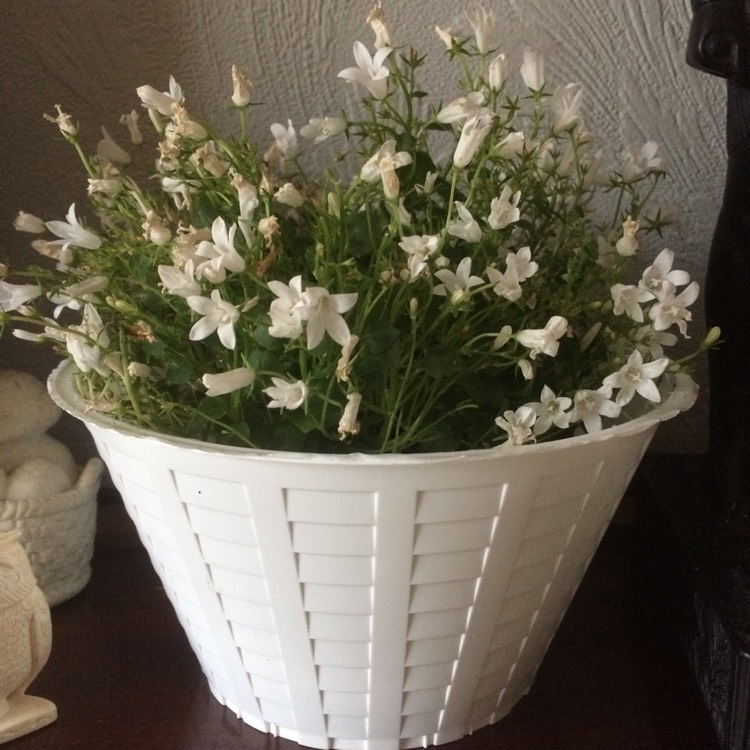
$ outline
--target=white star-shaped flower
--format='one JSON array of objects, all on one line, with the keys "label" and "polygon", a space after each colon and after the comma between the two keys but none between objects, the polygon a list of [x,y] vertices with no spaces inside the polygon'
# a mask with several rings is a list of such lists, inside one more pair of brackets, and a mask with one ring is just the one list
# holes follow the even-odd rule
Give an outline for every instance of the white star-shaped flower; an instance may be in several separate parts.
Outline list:
[{"label": "white star-shaped flower", "polygon": [[636,392],[646,399],[653,402],[658,403],[661,399],[658,388],[653,380],[662,375],[669,363],[668,358],[661,358],[652,362],[644,363],[642,353],[637,349],[630,354],[627,362],[615,373],[606,377],[603,382],[604,385],[619,390],[615,401],[620,406],[624,406],[632,400]]},{"label": "white star-shaped flower", "polygon": [[388,47],[379,48],[373,57],[362,42],[356,41],[353,46],[354,57],[358,67],[346,68],[339,73],[338,77],[360,84],[364,87],[377,99],[383,99],[387,93],[389,70],[384,64],[387,57],[392,52],[392,48]]},{"label": "white star-shaped flower", "polygon": [[49,300],[57,306],[53,312],[53,316],[56,320],[63,309],[79,310],[85,302],[96,302],[95,294],[106,289],[109,284],[109,278],[102,276],[92,276],[62,289],[56,294],[48,295]]},{"label": "white star-shaped flower", "polygon": [[534,434],[539,435],[547,431],[554,425],[561,429],[569,427],[570,417],[568,410],[572,404],[572,399],[565,397],[558,397],[546,384],[542,390],[539,402],[528,404],[535,410],[536,420],[534,424]]},{"label": "white star-shaped flower", "polygon": [[520,218],[520,209],[517,207],[521,197],[521,192],[517,190],[514,194],[508,185],[503,187],[500,195],[492,200],[490,205],[491,211],[487,221],[491,228],[497,230],[503,229],[513,223],[517,222]]},{"label": "white star-shaped flower", "polygon": [[550,106],[552,111],[556,118],[554,129],[555,134],[563,133],[580,122],[580,111],[583,95],[583,90],[581,84],[577,83],[571,83],[556,88],[551,99]]},{"label": "white star-shaped flower", "polygon": [[622,171],[623,179],[629,182],[638,180],[650,172],[662,172],[666,171],[666,165],[665,160],[661,157],[657,156],[658,148],[658,144],[653,141],[649,141],[641,146],[637,145],[632,145],[628,147],[624,153],[624,163]]},{"label": "white star-shaped flower", "polygon": [[245,261],[234,248],[234,237],[238,226],[234,224],[228,229],[223,218],[217,216],[212,225],[212,242],[206,241],[199,242],[195,255],[207,259],[196,267],[196,275],[207,279],[213,283],[222,283],[226,278],[227,271],[234,272],[242,272],[245,268]]},{"label": "white star-shaped flower", "polygon": [[699,292],[699,285],[693,280],[680,294],[676,294],[676,290],[673,284],[666,282],[664,296],[649,308],[649,316],[656,331],[663,331],[675,324],[685,338],[689,338],[687,331],[687,323],[692,320],[692,313],[686,308],[697,300]]},{"label": "white star-shaped flower", "polygon": [[296,339],[303,333],[303,320],[300,312],[296,307],[302,296],[302,285],[301,276],[297,275],[287,284],[277,280],[268,281],[268,288],[276,295],[277,299],[271,302],[269,309],[269,314],[271,318],[271,325],[268,330],[269,335],[278,338]]},{"label": "white star-shaped flower", "polygon": [[191,341],[203,340],[216,331],[222,344],[229,349],[234,349],[236,344],[234,325],[239,318],[240,313],[236,307],[222,298],[218,289],[213,289],[210,298],[199,296],[192,296],[187,298],[188,305],[203,317],[194,324],[190,330],[189,337]]},{"label": "white star-shaped flower", "polygon": [[76,364],[82,372],[88,372],[92,370],[104,375],[110,371],[101,361],[102,350],[110,346],[110,340],[97,309],[90,303],[86,303],[83,310],[83,320],[81,324],[72,326],[63,334],[68,352],[73,358]]},{"label": "white star-shaped flower", "polygon": [[301,295],[299,300],[294,307],[302,319],[306,321],[307,346],[310,351],[319,345],[326,333],[341,346],[346,346],[350,339],[351,334],[347,324],[342,315],[353,307],[356,303],[358,293],[331,294],[323,287],[308,287]]},{"label": "white star-shaped flower", "polygon": [[502,417],[496,417],[495,424],[505,431],[508,436],[506,445],[515,446],[521,445],[528,440],[533,438],[532,428],[536,419],[536,412],[530,405],[523,405],[514,411],[510,410],[505,411]]},{"label": "white star-shaped flower", "polygon": [[663,357],[663,347],[668,347],[673,346],[678,342],[678,338],[675,334],[665,331],[655,331],[651,325],[644,325],[637,330],[634,337],[636,347],[643,353],[649,354],[654,360]]},{"label": "white star-shaped flower", "polygon": [[479,110],[485,102],[485,94],[480,91],[474,91],[462,97],[457,98],[444,107],[437,113],[436,118],[439,122],[446,124],[453,124],[465,121]]},{"label": "white star-shaped flower", "polygon": [[161,281],[166,291],[177,296],[185,298],[193,296],[200,296],[201,286],[195,278],[194,261],[191,259],[186,261],[182,269],[175,266],[158,265],[157,271]]},{"label": "white star-shaped flower", "polygon": [[136,89],[136,93],[141,100],[143,106],[150,110],[154,110],[167,117],[171,117],[173,110],[173,106],[182,102],[182,89],[172,75],[169,79],[169,92],[160,92],[148,85],[141,86]]},{"label": "white star-shaped flower", "polygon": [[433,289],[433,293],[440,296],[449,296],[452,304],[459,304],[470,296],[470,289],[484,283],[480,277],[471,275],[471,269],[472,261],[470,257],[465,257],[458,264],[455,273],[446,267],[435,272],[435,276],[442,282]]},{"label": "white star-shaped flower", "polygon": [[535,359],[540,353],[555,357],[559,348],[559,339],[568,331],[568,322],[563,316],[552,316],[543,329],[526,329],[519,331],[516,337],[519,343],[530,349],[530,358]]},{"label": "white star-shaped flower", "polygon": [[674,252],[666,248],[657,255],[652,265],[646,268],[639,283],[639,287],[650,292],[657,298],[662,298],[669,290],[669,285],[675,287],[687,285],[690,281],[690,277],[687,272],[679,270],[672,270],[672,265],[674,258]]},{"label": "white star-shaped flower", "polygon": [[102,242],[100,238],[80,225],[75,212],[75,202],[70,207],[66,216],[66,222],[56,220],[46,222],[46,227],[55,235],[62,239],[51,241],[47,244],[61,246],[62,252],[66,251],[70,247],[80,247],[95,250],[101,247]]},{"label": "white star-shaped flower", "polygon": [[346,120],[336,117],[323,117],[321,118],[311,118],[308,124],[300,128],[300,133],[304,138],[313,139],[314,143],[318,144],[330,138],[343,133],[346,128]]},{"label": "white star-shaped flower", "polygon": [[448,233],[465,241],[471,243],[478,243],[482,238],[482,232],[478,223],[462,202],[456,201],[455,204],[458,215],[458,218],[451,221],[447,224],[446,229]]},{"label": "white star-shaped flower", "polygon": [[573,408],[570,414],[570,422],[583,422],[585,429],[590,433],[601,431],[602,427],[602,417],[615,418],[620,415],[621,407],[611,400],[611,387],[603,386],[597,390],[584,389],[577,392],[574,397]]},{"label": "white star-shaped flower", "polygon": [[413,235],[405,237],[399,242],[399,246],[409,255],[409,259],[408,263],[411,282],[424,273],[428,266],[427,260],[434,255],[439,247],[439,237],[435,235]]},{"label": "white star-shaped flower", "polygon": [[271,399],[267,408],[273,408],[293,410],[298,408],[304,404],[308,394],[308,387],[301,379],[294,382],[288,382],[281,378],[273,377],[271,379],[273,385],[262,390]]},{"label": "white star-shaped flower", "polygon": [[620,315],[625,314],[631,319],[637,322],[643,322],[644,319],[643,310],[640,304],[653,299],[653,294],[645,289],[631,285],[618,284],[612,286],[610,292],[614,304],[613,311],[615,315]]},{"label": "white star-shaped flower", "polygon": [[0,281],[0,310],[4,312],[10,312],[41,295],[43,290],[37,285],[24,284],[20,285],[2,281]]},{"label": "white star-shaped flower", "polygon": [[384,190],[385,197],[392,200],[398,197],[400,186],[395,170],[412,163],[412,156],[406,151],[395,152],[395,140],[391,139],[382,144],[376,153],[361,167],[360,176],[365,182],[373,183],[381,178]]}]

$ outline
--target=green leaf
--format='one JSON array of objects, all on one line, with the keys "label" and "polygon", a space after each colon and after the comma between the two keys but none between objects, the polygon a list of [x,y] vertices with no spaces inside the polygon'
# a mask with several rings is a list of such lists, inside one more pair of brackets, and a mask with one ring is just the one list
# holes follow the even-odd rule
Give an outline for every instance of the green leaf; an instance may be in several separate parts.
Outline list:
[{"label": "green leaf", "polygon": [[433,377],[442,377],[451,375],[461,371],[461,366],[460,359],[456,353],[451,351],[437,351],[422,358],[415,363],[415,367],[419,370]]},{"label": "green leaf", "polygon": [[167,383],[178,385],[183,384],[189,381],[193,374],[193,369],[188,360],[182,358],[178,358],[171,361],[167,368],[166,377]]},{"label": "green leaf", "polygon": [[216,397],[206,397],[199,404],[198,409],[200,413],[214,420],[220,420],[228,413],[227,398],[220,396]]},{"label": "green leaf", "polygon": [[362,346],[368,351],[375,354],[381,354],[391,349],[400,336],[399,329],[386,321],[372,321],[368,326],[366,337],[362,340]]},{"label": "green leaf", "polygon": [[385,225],[377,214],[362,211],[346,215],[346,225],[349,239],[348,250],[352,257],[364,257],[371,254],[373,246],[372,236],[377,237],[382,237],[385,231]]}]

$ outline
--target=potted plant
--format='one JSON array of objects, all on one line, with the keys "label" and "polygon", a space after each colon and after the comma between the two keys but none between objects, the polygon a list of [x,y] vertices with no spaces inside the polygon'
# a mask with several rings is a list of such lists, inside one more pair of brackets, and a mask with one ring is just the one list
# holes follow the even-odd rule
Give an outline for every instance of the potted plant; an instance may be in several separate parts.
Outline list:
[{"label": "potted plant", "polygon": [[[691,406],[695,396],[688,363],[718,338],[717,330],[680,359],[669,353],[686,331],[699,286],[674,265],[670,249],[638,268],[642,238],[660,236],[668,217],[649,202],[666,169],[654,143],[630,148],[610,170],[584,120],[580,85],[550,86],[539,51],[527,47],[517,67],[492,45],[493,14],[477,7],[468,17],[473,33],[465,37],[437,29],[461,75],[455,99],[433,102],[417,81],[425,58],[392,38],[379,5],[368,16],[375,47],[354,43],[354,65],[339,76],[363,92],[361,115],[317,116],[298,131],[291,122],[273,124],[270,146],[262,149],[246,133],[253,93],[246,72],[231,70],[240,135],[223,139],[191,115],[176,80],[163,92],[146,85],[137,90],[156,132],[156,174],[146,183],[129,176],[130,155],[107,132],[91,158],[80,145],[78,124],[61,109],[51,118],[82,156],[97,224],[72,205],[64,222],[19,214],[19,229],[55,235],[31,244],[55,263],[14,270],[0,285],[3,320],[20,337],[51,343],[69,360],[49,380],[54,398],[88,425],[154,561],[216,696],[251,725],[317,747],[404,747],[447,742],[503,716],[525,691],[589,560],[659,421]],[[135,112],[123,117],[136,148],[145,142]]]}]

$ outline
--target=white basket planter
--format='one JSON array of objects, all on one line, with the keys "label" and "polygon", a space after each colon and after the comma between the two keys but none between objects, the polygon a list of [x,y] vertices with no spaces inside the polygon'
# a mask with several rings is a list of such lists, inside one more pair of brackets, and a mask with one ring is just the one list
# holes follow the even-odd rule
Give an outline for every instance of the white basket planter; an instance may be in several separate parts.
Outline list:
[{"label": "white basket planter", "polygon": [[50,377],[50,390],[58,405],[86,423],[161,578],[216,698],[254,727],[317,748],[388,750],[446,743],[502,718],[530,687],[539,664],[596,547],[659,422],[688,407],[695,398],[691,388],[679,388],[653,412],[599,434],[510,450],[412,456],[333,456],[218,448],[179,438],[165,438],[83,411],[63,366]]},{"label": "white basket planter", "polygon": [[97,496],[104,464],[94,457],[88,461],[73,488],[61,493],[16,501],[8,500],[0,501],[0,531],[18,530],[21,535],[20,541],[29,559],[32,570],[49,606],[57,605],[79,593],[90,580],[96,528]]}]

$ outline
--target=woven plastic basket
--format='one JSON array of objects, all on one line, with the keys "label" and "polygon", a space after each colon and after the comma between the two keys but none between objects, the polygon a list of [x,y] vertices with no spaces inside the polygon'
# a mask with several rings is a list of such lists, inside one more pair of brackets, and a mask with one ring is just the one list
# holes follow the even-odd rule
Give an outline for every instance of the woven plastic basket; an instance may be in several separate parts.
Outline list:
[{"label": "woven plastic basket", "polygon": [[503,717],[531,685],[538,666],[595,549],[658,424],[693,402],[693,391],[679,389],[650,414],[597,435],[514,449],[404,456],[335,456],[224,449],[127,428],[82,410],[64,370],[51,377],[50,391],[60,406],[86,422],[148,550],[216,698],[252,726],[318,748],[390,750],[450,742]]},{"label": "woven plastic basket", "polygon": [[38,584],[51,607],[62,602],[81,592],[90,579],[96,526],[97,494],[104,465],[100,459],[92,458],[84,467],[74,488],[62,493],[20,501],[0,500],[0,531],[18,530],[21,534],[21,543],[25,550]]}]

